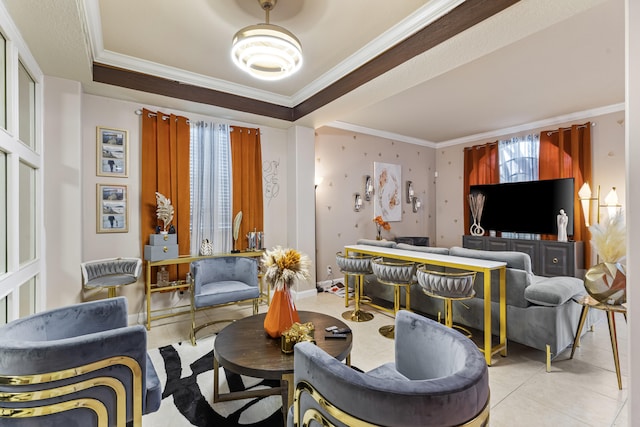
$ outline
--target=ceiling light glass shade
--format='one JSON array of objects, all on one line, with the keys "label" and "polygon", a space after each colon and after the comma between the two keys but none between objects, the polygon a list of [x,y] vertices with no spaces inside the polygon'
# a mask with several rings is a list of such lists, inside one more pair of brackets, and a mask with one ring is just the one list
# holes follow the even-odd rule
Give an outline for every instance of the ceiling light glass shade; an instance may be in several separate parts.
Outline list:
[{"label": "ceiling light glass shade", "polygon": [[231,53],[234,63],[243,70],[256,78],[266,80],[277,80],[287,77],[299,70],[303,62],[301,43],[291,32],[277,25],[263,23],[246,27],[237,32],[234,37]]}]

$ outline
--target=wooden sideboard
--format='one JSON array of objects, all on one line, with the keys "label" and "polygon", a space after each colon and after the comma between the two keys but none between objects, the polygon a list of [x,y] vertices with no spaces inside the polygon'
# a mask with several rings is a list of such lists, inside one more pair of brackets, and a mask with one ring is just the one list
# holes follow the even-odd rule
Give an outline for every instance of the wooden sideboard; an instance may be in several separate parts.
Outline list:
[{"label": "wooden sideboard", "polygon": [[527,253],[531,258],[533,274],[550,277],[557,276],[569,276],[581,278],[584,276],[584,243],[580,241],[562,242],[550,240],[539,240],[513,239],[497,237],[464,235],[462,243],[464,248],[494,251],[515,251]]}]

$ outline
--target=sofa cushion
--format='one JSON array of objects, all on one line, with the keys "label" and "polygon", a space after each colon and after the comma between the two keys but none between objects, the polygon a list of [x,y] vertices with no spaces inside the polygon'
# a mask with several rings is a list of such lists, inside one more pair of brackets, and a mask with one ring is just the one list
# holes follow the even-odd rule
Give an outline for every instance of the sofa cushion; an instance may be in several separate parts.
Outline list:
[{"label": "sofa cushion", "polygon": [[524,293],[526,300],[533,304],[545,306],[557,306],[563,304],[574,296],[586,294],[583,281],[577,278],[564,276],[558,276],[539,280],[527,287]]},{"label": "sofa cushion", "polygon": [[367,245],[374,246],[391,248],[395,248],[396,246],[396,242],[394,241],[381,240],[365,239],[358,239],[356,243],[356,244],[361,245]]},{"label": "sofa cushion", "polygon": [[398,243],[396,247],[398,249],[410,250],[422,252],[439,254],[448,255],[449,253],[449,248],[433,247],[423,246],[419,246],[403,243]]},{"label": "sofa cushion", "polygon": [[463,257],[506,262],[508,268],[512,268],[519,269],[532,274],[531,259],[529,255],[523,252],[509,251],[493,251],[470,249],[455,246],[450,248],[449,255]]},{"label": "sofa cushion", "polygon": [[411,236],[403,236],[399,237],[397,235],[394,239],[398,244],[403,243],[418,246],[429,246],[429,237],[423,237],[419,236],[415,237]]}]

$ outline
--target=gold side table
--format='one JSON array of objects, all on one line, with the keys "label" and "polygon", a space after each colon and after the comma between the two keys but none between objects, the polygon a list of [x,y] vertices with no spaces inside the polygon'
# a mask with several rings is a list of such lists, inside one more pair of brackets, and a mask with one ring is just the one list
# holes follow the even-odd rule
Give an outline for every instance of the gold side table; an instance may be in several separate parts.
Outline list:
[{"label": "gold side table", "polygon": [[626,322],[626,307],[622,305],[615,305],[603,303],[596,300],[589,295],[585,296],[575,300],[579,304],[583,306],[582,312],[571,352],[570,359],[573,358],[576,347],[579,347],[580,343],[580,337],[589,309],[593,308],[605,311],[607,315],[610,336],[619,390],[622,389],[622,385],[617,340],[617,336],[615,322],[615,313],[623,313]]}]

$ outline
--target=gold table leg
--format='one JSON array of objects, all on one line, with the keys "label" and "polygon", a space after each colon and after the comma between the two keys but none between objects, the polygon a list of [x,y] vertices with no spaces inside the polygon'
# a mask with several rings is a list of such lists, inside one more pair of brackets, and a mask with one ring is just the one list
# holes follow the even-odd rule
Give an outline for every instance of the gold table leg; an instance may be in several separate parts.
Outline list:
[{"label": "gold table leg", "polygon": [[572,348],[570,356],[570,359],[572,359],[574,355],[575,351],[576,348],[580,346],[580,338],[582,329],[583,329],[589,308],[586,304],[582,310],[581,315],[577,329]]},{"label": "gold table leg", "polygon": [[622,385],[620,368],[619,357],[617,342],[617,336],[615,322],[615,312],[611,311],[607,311],[607,318],[609,327],[610,337],[613,353],[615,367],[618,384],[619,389],[622,390]]}]

